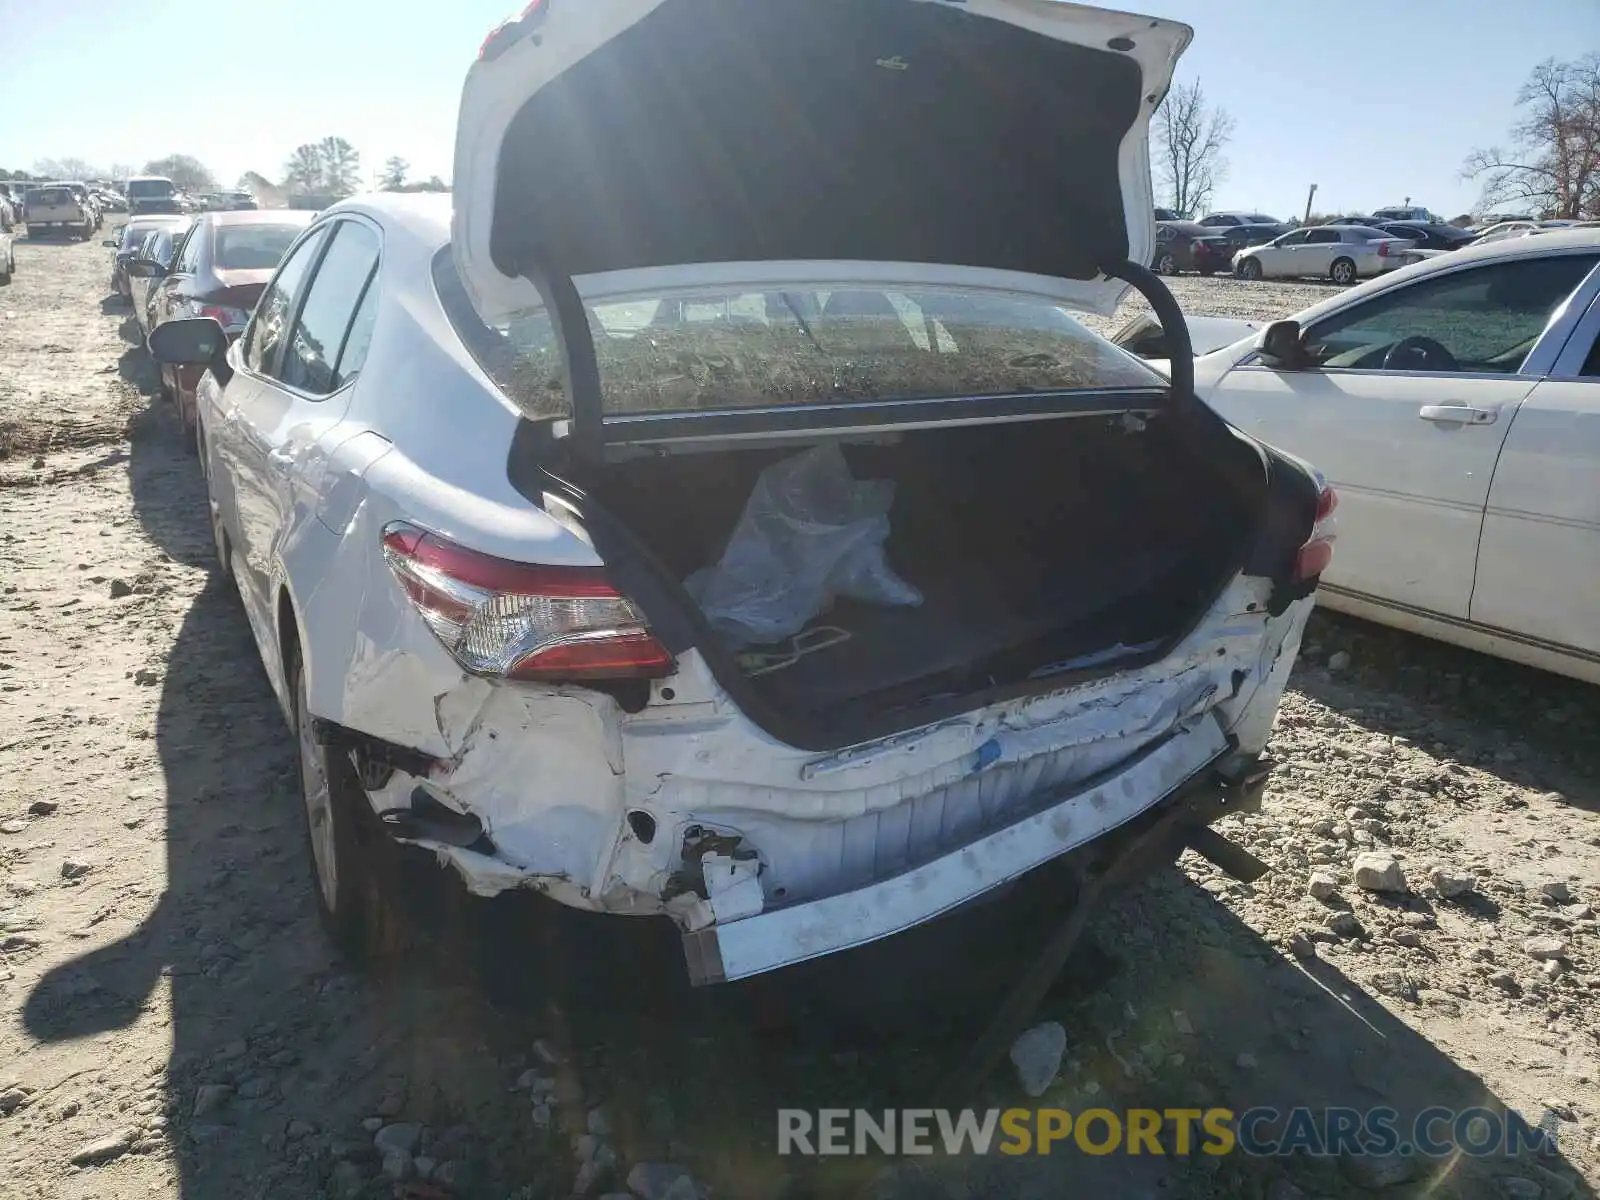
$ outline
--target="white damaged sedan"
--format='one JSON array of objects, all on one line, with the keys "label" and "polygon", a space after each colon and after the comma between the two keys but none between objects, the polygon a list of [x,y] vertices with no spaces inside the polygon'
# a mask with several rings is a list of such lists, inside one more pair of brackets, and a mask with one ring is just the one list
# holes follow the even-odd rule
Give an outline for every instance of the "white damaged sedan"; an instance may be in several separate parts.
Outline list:
[{"label": "white damaged sedan", "polygon": [[[428,849],[479,895],[534,888],[569,906],[676,921],[693,982],[739,979],[887,937],[999,889],[1041,865],[1075,855],[1093,875],[1155,845],[1247,861],[1207,827],[1219,815],[1260,799],[1266,741],[1331,544],[1333,495],[1308,468],[1237,432],[1193,399],[1191,355],[1175,303],[1144,263],[1152,245],[1147,124],[1191,31],[1171,22],[1033,0],[812,0],[596,0],[536,7],[491,37],[465,85],[451,198],[380,197],[333,206],[293,246],[235,346],[205,318],[164,323],[149,340],[157,359],[211,365],[199,395],[199,431],[216,539],[300,748],[311,857],[325,924],[346,950],[360,954],[375,916],[371,852],[385,838]],[[1175,357],[1171,382],[1072,319],[1070,308],[1110,313],[1131,282],[1161,313]]]}]

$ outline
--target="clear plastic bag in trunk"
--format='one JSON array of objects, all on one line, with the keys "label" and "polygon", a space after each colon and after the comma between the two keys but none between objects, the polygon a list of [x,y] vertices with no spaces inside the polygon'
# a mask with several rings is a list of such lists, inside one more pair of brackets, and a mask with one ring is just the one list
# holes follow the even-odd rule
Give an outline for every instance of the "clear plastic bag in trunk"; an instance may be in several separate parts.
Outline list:
[{"label": "clear plastic bag in trunk", "polygon": [[840,597],[891,606],[915,606],[923,602],[921,593],[893,572],[884,554],[895,484],[888,480],[860,481],[853,478],[837,443],[828,443],[774,464],[761,472],[720,561],[691,575],[684,584],[714,627],[734,647],[777,642],[796,634]]}]

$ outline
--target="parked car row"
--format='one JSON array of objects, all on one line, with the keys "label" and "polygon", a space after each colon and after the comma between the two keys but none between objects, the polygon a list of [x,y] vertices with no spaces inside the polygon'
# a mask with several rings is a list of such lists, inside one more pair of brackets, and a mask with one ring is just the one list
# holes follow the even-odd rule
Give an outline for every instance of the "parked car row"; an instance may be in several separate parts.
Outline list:
[{"label": "parked car row", "polygon": [[[131,218],[119,237],[104,244],[113,251],[111,287],[130,301],[141,334],[147,336],[166,321],[199,316],[219,322],[229,340],[242,333],[259,296],[290,245],[315,214],[280,210],[241,210],[203,213],[197,216],[144,215]],[[195,428],[195,386],[200,373],[197,369],[162,367],[161,394],[175,403],[191,439]]]},{"label": "parked car row", "polygon": [[[665,2],[641,30],[629,5],[541,5],[489,37],[463,91],[452,195],[347,199],[305,220],[243,327],[214,307],[250,307],[199,280],[226,257],[221,236],[292,215],[212,212],[125,269],[150,285],[149,348],[180,395],[194,376],[194,425],[220,567],[235,583],[298,752],[311,878],[326,929],[357,958],[388,908],[375,856],[396,844],[423,849],[482,896],[521,887],[591,911],[675,920],[693,983],[739,979],[874,942],[995,891],[1063,855],[1148,868],[1192,844],[1218,854],[1211,821],[1260,797],[1263,750],[1330,547],[1333,494],[1308,466],[1245,435],[1072,317],[1070,306],[1109,307],[1131,282],[1166,307],[1172,297],[1151,272],[1146,168],[1118,151],[1139,140],[1191,29],[1082,7],[987,0],[986,55],[972,51],[971,13],[950,4],[732,5],[709,40],[699,5]],[[836,548],[761,541],[820,521],[849,531]],[[1040,129],[1079,170],[1013,152],[1019,135]],[[914,46],[910,75],[837,46]],[[748,539],[769,568],[755,594],[736,598]],[[958,164],[944,123],[926,119],[930,103],[960,118]],[[760,78],[738,106],[724,103],[728,79]],[[795,95],[811,97],[803,137],[787,117]],[[803,510],[771,520],[767,497]]]}]

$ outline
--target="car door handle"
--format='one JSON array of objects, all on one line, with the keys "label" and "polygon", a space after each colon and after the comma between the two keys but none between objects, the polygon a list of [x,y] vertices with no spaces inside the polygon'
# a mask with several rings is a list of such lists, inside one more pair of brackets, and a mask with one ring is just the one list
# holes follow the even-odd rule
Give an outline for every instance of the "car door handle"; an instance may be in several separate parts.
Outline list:
[{"label": "car door handle", "polygon": [[1488,425],[1497,421],[1499,413],[1497,409],[1478,408],[1464,405],[1424,405],[1419,410],[1418,417],[1423,420],[1440,423],[1455,424]]}]

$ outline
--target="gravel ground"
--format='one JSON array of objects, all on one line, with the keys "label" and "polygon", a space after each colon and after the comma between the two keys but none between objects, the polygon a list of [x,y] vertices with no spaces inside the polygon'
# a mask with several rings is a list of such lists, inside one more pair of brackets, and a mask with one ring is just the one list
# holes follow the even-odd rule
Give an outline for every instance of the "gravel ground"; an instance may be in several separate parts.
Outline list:
[{"label": "gravel ground", "polygon": [[[1515,1109],[1559,1134],[1559,1154],[1469,1159],[1145,1156],[827,1161],[810,1169],[774,1155],[776,1106],[847,1107],[923,1101],[1042,934],[1040,913],[1005,903],[900,948],[732,989],[686,990],[670,929],[559,912],[526,898],[474,902],[419,875],[412,893],[429,940],[411,960],[375,977],[354,976],[331,959],[317,928],[303,853],[293,756],[237,600],[211,573],[202,483],[123,310],[106,295],[103,249],[22,239],[16,283],[0,292],[0,1069],[0,1196],[49,1198],[558,1197],[575,1193],[691,1197],[701,1189],[639,1164],[678,1162],[720,1199],[777,1197],[1352,1196],[1560,1197],[1593,1195],[1600,1158],[1600,692],[1362,624],[1317,616],[1271,747],[1281,765],[1260,815],[1233,819],[1231,833],[1274,868],[1255,885],[1240,885],[1191,859],[1106,908],[1039,1015],[1065,1032],[1062,1067],[1041,1102],[1069,1107],[1312,1105]],[[1330,288],[1180,279],[1176,290],[1190,311],[1270,318],[1300,308]],[[987,1108],[1027,1102],[1005,1071],[964,1102]]]}]

